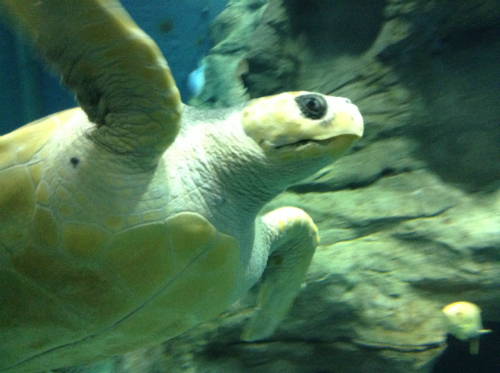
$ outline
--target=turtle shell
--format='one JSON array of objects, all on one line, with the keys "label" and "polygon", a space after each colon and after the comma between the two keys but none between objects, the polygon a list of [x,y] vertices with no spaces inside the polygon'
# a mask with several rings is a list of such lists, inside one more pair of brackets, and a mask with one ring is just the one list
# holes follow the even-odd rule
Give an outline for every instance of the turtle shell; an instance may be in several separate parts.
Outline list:
[{"label": "turtle shell", "polygon": [[137,224],[114,233],[98,225],[60,221],[51,209],[38,200],[44,194],[37,191],[40,180],[40,162],[32,162],[34,154],[43,154],[43,148],[51,134],[73,112],[69,111],[49,118],[35,125],[29,125],[0,138],[0,357],[0,372],[36,371],[88,362],[122,353],[139,347],[156,343],[175,336],[223,311],[231,304],[237,276],[241,271],[239,245],[234,238],[217,231],[210,222],[198,213],[181,212],[159,221]]}]

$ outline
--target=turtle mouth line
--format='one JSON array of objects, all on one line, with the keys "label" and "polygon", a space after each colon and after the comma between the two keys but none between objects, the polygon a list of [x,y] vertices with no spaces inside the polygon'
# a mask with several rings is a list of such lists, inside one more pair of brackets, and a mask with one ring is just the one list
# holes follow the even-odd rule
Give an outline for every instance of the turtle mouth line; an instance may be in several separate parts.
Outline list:
[{"label": "turtle mouth line", "polygon": [[359,139],[360,137],[356,135],[350,134],[342,134],[344,135],[339,135],[325,139],[321,140],[309,139],[300,140],[289,144],[279,145],[275,146],[275,149],[291,148],[294,149],[306,146],[312,144],[316,144],[322,146],[329,146],[334,142],[342,138],[345,139],[349,139],[352,141]]},{"label": "turtle mouth line", "polygon": [[311,143],[318,143],[321,141],[325,141],[323,140],[311,140],[307,139],[309,140],[300,140],[296,142],[282,145],[279,145],[275,146],[275,149],[281,149],[290,147],[292,148],[296,148],[307,145]]}]

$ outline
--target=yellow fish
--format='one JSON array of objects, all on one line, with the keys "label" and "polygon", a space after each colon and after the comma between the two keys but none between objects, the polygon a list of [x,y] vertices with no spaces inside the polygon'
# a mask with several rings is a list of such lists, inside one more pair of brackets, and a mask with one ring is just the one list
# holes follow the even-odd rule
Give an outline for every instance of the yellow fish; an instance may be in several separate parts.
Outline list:
[{"label": "yellow fish", "polygon": [[470,341],[470,354],[478,354],[479,348],[479,337],[483,334],[492,332],[491,330],[483,329],[481,318],[481,309],[475,304],[468,302],[462,301],[449,304],[442,309],[442,311],[446,317],[448,323],[447,327],[448,333],[463,341]]}]

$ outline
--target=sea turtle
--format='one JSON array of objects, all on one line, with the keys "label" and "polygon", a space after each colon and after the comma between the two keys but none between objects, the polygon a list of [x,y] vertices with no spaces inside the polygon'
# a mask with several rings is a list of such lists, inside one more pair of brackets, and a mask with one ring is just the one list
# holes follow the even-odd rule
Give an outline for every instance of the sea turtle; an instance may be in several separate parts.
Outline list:
[{"label": "sea turtle", "polygon": [[116,0],[2,0],[2,5],[32,38],[47,60],[60,72],[64,83],[75,92],[80,107],[43,118],[0,138],[0,371],[6,373],[39,371],[93,361],[171,338],[225,310],[262,278],[258,309],[243,330],[243,339],[250,341],[268,337],[286,314],[300,288],[318,240],[317,229],[309,216],[299,208],[285,207],[260,216],[263,205],[291,185],[316,172],[346,151],[363,133],[363,120],[356,106],[346,99],[307,92],[290,92],[253,100],[239,107],[217,110],[201,110],[183,105],[165,59],[154,42],[139,28]]},{"label": "sea turtle", "polygon": [[479,354],[479,337],[484,334],[490,333],[491,330],[483,328],[481,317],[481,309],[474,303],[463,301],[447,304],[442,310],[446,319],[446,325],[448,333],[463,341],[470,341],[469,352],[474,355]]}]

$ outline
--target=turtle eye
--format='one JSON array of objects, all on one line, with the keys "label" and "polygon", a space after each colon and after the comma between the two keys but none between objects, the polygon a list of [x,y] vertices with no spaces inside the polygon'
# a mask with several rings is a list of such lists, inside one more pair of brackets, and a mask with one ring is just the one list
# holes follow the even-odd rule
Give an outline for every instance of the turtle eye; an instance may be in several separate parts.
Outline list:
[{"label": "turtle eye", "polygon": [[316,94],[305,94],[305,95],[296,96],[295,100],[304,116],[311,119],[320,119],[326,114],[327,108],[327,104],[325,99],[322,95]]}]

